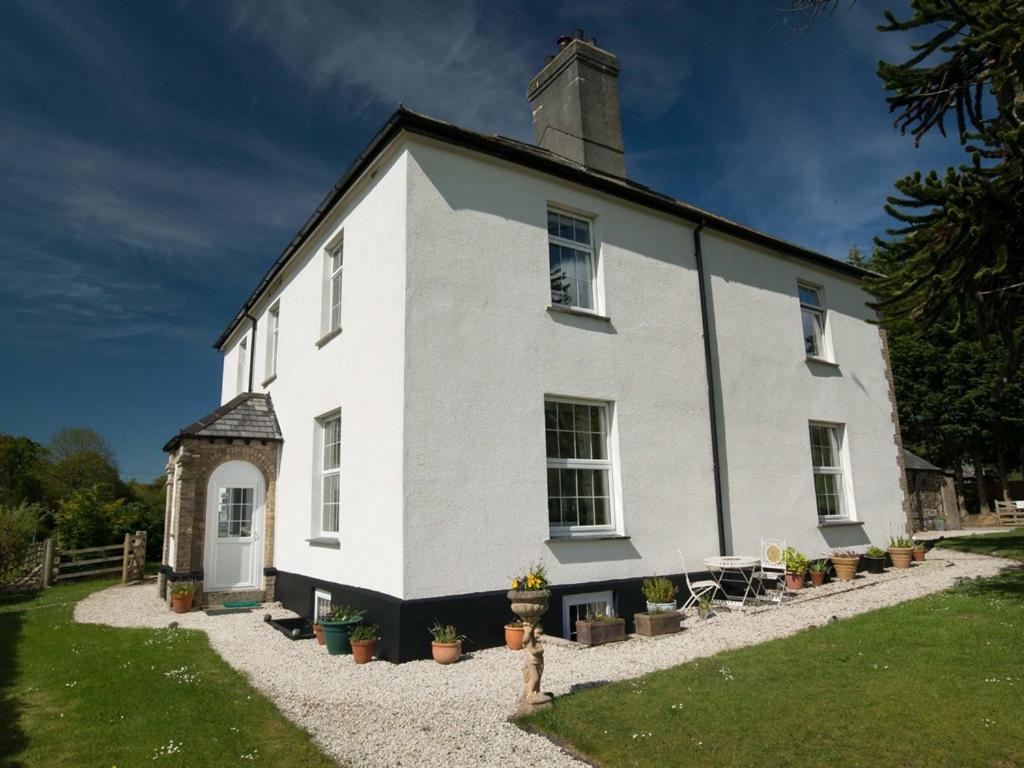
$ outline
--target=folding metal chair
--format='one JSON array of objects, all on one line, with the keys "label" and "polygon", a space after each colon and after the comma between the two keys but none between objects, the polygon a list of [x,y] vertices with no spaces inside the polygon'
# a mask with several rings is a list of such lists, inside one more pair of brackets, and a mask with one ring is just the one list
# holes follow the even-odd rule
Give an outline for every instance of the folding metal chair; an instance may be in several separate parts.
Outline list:
[{"label": "folding metal chair", "polygon": [[712,579],[704,580],[691,581],[685,558],[681,550],[677,550],[682,565],[687,587],[690,593],[690,596],[679,610],[680,612],[684,612],[710,593],[714,593],[718,588],[718,584]]},{"label": "folding metal chair", "polygon": [[[752,575],[761,583],[764,597],[772,602],[780,605],[785,594],[785,580],[786,568],[784,559],[786,547],[786,541],[777,539],[762,539],[760,546],[760,569]],[[770,592],[763,587],[765,581],[772,584],[773,588]]]}]

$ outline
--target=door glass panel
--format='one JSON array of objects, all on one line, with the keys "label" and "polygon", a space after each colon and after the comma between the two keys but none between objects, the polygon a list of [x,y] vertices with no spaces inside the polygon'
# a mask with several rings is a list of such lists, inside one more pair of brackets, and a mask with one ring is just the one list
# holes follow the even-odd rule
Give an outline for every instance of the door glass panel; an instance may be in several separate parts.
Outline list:
[{"label": "door glass panel", "polygon": [[254,488],[228,488],[219,488],[218,523],[217,538],[235,538],[251,536],[254,493]]}]

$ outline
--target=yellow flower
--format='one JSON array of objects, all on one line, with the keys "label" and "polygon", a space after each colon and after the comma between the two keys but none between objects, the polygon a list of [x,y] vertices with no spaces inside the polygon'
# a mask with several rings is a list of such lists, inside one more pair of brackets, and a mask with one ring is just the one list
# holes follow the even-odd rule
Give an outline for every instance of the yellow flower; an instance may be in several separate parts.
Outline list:
[{"label": "yellow flower", "polygon": [[519,579],[513,579],[511,583],[512,590],[513,589],[518,589],[519,585]]}]

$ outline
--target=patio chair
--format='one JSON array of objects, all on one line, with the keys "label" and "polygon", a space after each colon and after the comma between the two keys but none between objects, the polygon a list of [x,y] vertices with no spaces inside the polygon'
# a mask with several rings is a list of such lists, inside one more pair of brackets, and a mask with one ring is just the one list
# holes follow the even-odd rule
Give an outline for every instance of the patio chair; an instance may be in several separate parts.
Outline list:
[{"label": "patio chair", "polygon": [[678,611],[684,612],[710,593],[714,593],[718,588],[718,584],[712,579],[691,581],[688,569],[682,551],[677,549],[677,552],[681,561],[686,584],[690,594],[684,604]]},{"label": "patio chair", "polygon": [[785,579],[786,569],[784,558],[786,547],[786,541],[777,539],[762,539],[760,546],[760,569],[752,575],[763,584],[767,581],[775,586],[771,591],[764,590],[764,596],[771,601],[780,605],[785,594]]}]

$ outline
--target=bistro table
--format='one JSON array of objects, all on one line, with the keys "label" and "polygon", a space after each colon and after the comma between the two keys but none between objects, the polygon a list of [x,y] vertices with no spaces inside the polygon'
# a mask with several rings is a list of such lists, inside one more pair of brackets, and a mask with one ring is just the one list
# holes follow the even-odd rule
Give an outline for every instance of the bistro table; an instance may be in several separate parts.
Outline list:
[{"label": "bistro table", "polygon": [[[756,557],[732,555],[734,556],[719,556],[704,558],[703,562],[721,591],[726,594],[726,600],[746,604],[747,598],[758,599],[757,581],[754,577],[754,572],[760,565],[760,559]],[[728,595],[723,586],[724,583],[731,583],[743,587],[743,596],[738,600],[729,600]]]}]

